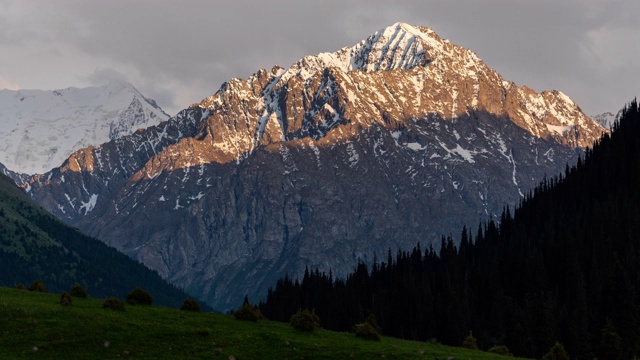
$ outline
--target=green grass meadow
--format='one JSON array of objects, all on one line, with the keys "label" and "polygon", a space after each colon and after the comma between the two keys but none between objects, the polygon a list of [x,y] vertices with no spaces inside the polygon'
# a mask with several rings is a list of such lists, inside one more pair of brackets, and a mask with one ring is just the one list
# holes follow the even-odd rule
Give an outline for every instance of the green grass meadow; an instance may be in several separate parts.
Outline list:
[{"label": "green grass meadow", "polygon": [[215,313],[195,313],[153,306],[134,306],[126,304],[123,312],[102,309],[103,300],[74,298],[71,306],[60,305],[60,294],[39,293],[0,287],[0,359],[226,359],[414,359],[507,359],[505,357],[485,352],[445,346],[439,344],[409,341],[386,337],[379,342],[363,340],[350,333],[340,333],[319,329],[312,333],[303,333],[295,330],[287,324],[263,320],[256,323],[236,320],[233,316]]}]

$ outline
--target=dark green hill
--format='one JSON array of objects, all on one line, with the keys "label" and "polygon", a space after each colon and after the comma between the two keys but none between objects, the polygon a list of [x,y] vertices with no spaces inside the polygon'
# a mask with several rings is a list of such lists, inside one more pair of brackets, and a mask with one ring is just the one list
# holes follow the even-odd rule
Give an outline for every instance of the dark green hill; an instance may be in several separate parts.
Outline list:
[{"label": "dark green hill", "polygon": [[122,298],[135,287],[141,286],[151,293],[156,304],[178,308],[186,294],[165,282],[159,275],[99,241],[83,234],[58,220],[32,201],[14,182],[4,175],[0,175],[0,286],[12,286],[21,283],[28,287],[33,280],[42,279],[50,291],[60,292],[69,290],[74,283],[79,283],[93,296],[99,297],[116,296]]}]

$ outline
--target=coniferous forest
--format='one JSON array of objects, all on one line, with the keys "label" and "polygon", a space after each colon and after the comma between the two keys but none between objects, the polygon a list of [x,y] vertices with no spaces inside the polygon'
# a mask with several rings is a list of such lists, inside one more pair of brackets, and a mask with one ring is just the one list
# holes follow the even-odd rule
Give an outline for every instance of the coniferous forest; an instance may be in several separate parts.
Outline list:
[{"label": "coniferous forest", "polygon": [[515,210],[505,209],[499,221],[482,224],[475,230],[462,229],[459,243],[450,237],[444,238],[438,251],[416,247],[411,251],[390,252],[369,266],[361,264],[345,279],[334,279],[331,274],[308,270],[300,281],[286,277],[280,280],[260,305],[262,313],[272,320],[288,321],[298,308],[315,309],[324,328],[347,331],[373,313],[385,335],[420,340],[436,339],[442,343],[459,346],[471,331],[481,349],[486,349],[494,345],[505,345],[517,356],[542,357],[557,341],[563,343],[572,359],[629,359],[640,354],[640,112],[635,99],[623,111],[611,134],[606,135],[563,175],[545,179],[521,201]]}]

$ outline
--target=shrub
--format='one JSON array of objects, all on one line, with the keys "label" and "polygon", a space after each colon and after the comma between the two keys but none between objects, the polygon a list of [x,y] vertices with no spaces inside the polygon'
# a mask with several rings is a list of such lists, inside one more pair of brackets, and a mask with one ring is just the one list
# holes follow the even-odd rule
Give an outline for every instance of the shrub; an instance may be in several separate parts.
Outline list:
[{"label": "shrub", "polygon": [[508,356],[513,356],[513,355],[508,348],[504,345],[498,345],[490,348],[488,351],[489,352],[501,355]]},{"label": "shrub", "polygon": [[190,298],[185,298],[182,305],[180,309],[185,311],[200,312],[201,308],[199,303],[196,299]]},{"label": "shrub", "polygon": [[381,337],[382,329],[377,323],[376,317],[372,314],[366,318],[365,323],[356,324],[354,327],[354,331],[357,337],[359,337],[370,340],[380,341]]},{"label": "shrub", "polygon": [[462,346],[469,349],[473,349],[477,350],[478,349],[477,340],[472,334],[472,332],[470,332],[469,335],[467,335],[463,342]]},{"label": "shrub", "polygon": [[14,288],[20,290],[24,290],[25,288],[25,287],[22,283],[18,283],[18,284],[14,286]]},{"label": "shrub", "polygon": [[139,287],[137,287],[129,293],[126,298],[126,302],[132,305],[138,305],[136,304],[145,305],[151,305],[153,301],[152,296],[146,291]]},{"label": "shrub", "polygon": [[76,283],[72,288],[70,292],[71,296],[79,298],[86,298],[88,297],[88,293],[86,291],[80,284]]},{"label": "shrub", "polygon": [[557,342],[556,342],[552,348],[550,349],[548,353],[543,356],[542,360],[568,360],[570,359],[564,347],[561,343]]},{"label": "shrub", "polygon": [[371,325],[377,333],[382,334],[382,329],[378,324],[374,314],[370,314],[365,320],[365,323],[367,323]]},{"label": "shrub", "polygon": [[43,280],[40,279],[35,281],[30,285],[28,290],[30,291],[41,292],[46,293],[47,291],[46,285],[44,284]]},{"label": "shrub", "polygon": [[124,304],[118,299],[114,297],[110,297],[105,300],[105,301],[102,308],[107,309],[120,311],[124,311]]},{"label": "shrub", "polygon": [[364,322],[365,323],[355,324],[354,329],[356,336],[364,339],[377,341],[381,341],[381,336],[376,330],[370,323]]},{"label": "shrub", "polygon": [[60,304],[67,306],[68,306],[72,305],[73,299],[70,294],[66,293],[68,292],[63,292],[61,295],[60,300]]},{"label": "shrub", "polygon": [[319,327],[320,322],[319,317],[315,314],[315,310],[310,311],[307,309],[298,309],[298,311],[291,317],[290,321],[290,325],[294,328],[301,331],[312,332],[315,328]]},{"label": "shrub", "polygon": [[236,310],[233,314],[236,319],[240,320],[251,321],[255,322],[262,318],[262,314],[261,314],[260,310],[255,307],[247,302],[245,302],[242,307]]}]

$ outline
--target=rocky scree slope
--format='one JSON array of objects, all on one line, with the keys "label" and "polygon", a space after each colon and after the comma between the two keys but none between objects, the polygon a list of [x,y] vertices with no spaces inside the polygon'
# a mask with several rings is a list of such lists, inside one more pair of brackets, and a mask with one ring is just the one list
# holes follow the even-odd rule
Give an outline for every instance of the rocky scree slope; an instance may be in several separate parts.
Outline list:
[{"label": "rocky scree slope", "polygon": [[61,166],[24,184],[33,198],[61,218],[148,265],[164,277],[221,310],[237,306],[245,294],[256,300],[286,272],[296,277],[308,265],[340,276],[350,271],[358,260],[371,261],[374,255],[384,256],[387,250],[439,243],[440,235],[459,232],[464,224],[472,226],[500,212],[505,204],[514,204],[545,175],[557,175],[605,130],[582,112],[578,106],[559,90],[539,93],[505,80],[470,51],[442,39],[430,29],[398,23],[377,32],[353,47],[305,57],[288,68],[263,69],[246,79],[232,79],[211,96],[185,110],[164,123],[102,145],[78,150]]}]

